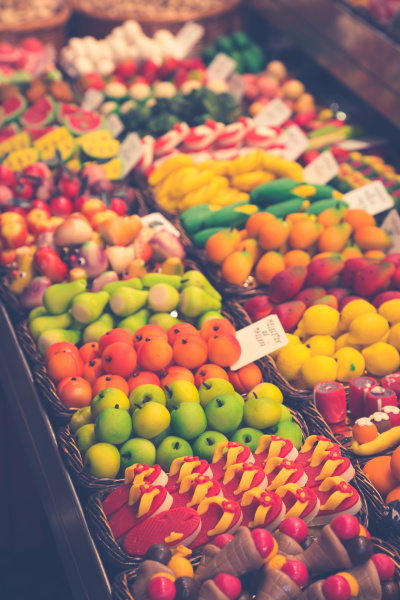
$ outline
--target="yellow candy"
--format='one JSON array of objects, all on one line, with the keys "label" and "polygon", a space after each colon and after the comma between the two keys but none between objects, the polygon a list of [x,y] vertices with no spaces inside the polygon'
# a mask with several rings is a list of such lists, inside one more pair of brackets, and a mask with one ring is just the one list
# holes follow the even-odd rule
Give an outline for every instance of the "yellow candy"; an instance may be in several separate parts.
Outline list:
[{"label": "yellow candy", "polygon": [[367,313],[375,313],[377,312],[374,306],[365,300],[359,299],[348,303],[344,307],[341,312],[339,324],[340,329],[344,332],[349,330],[350,325],[353,320],[360,315]]},{"label": "yellow candy", "polygon": [[289,344],[282,349],[277,359],[277,367],[281,374],[289,381],[296,379],[300,375],[303,364],[310,358],[310,350],[304,345]]},{"label": "yellow candy", "polygon": [[365,367],[365,359],[361,353],[353,348],[345,347],[335,353],[334,358],[337,362],[338,371],[337,372],[337,378],[339,382],[347,383],[354,377],[363,375]]},{"label": "yellow candy", "polygon": [[340,314],[337,310],[326,305],[315,305],[308,308],[305,312],[302,318],[302,327],[307,334],[312,335],[333,335],[337,328],[339,321]]},{"label": "yellow candy", "polygon": [[379,342],[365,348],[362,352],[366,363],[366,370],[373,375],[380,376],[382,377],[388,375],[397,371],[400,365],[400,358],[399,353],[394,347],[387,343]]},{"label": "yellow candy", "polygon": [[[300,345],[300,339],[296,335],[287,333],[286,336],[287,337],[289,341],[289,345],[291,344]],[[269,356],[275,360],[276,359],[283,348],[279,348],[279,349],[269,354]]]},{"label": "yellow candy", "polygon": [[389,332],[387,342],[391,345],[395,347],[399,352],[400,350],[400,323],[396,323],[393,327],[392,326]]},{"label": "yellow candy", "polygon": [[313,389],[317,383],[320,383],[326,381],[335,381],[337,376],[337,364],[334,358],[325,356],[313,356],[304,362],[301,371],[302,378],[306,389]]},{"label": "yellow candy", "polygon": [[333,356],[335,352],[335,341],[332,336],[324,335],[314,335],[307,339],[306,345],[310,350],[311,356],[320,355]]},{"label": "yellow candy", "polygon": [[392,326],[400,322],[400,299],[394,299],[383,303],[378,309],[378,313],[384,317]]},{"label": "yellow candy", "polygon": [[379,342],[388,331],[389,327],[387,320],[377,313],[368,313],[357,316],[351,323],[348,338],[349,344],[370,345]]}]

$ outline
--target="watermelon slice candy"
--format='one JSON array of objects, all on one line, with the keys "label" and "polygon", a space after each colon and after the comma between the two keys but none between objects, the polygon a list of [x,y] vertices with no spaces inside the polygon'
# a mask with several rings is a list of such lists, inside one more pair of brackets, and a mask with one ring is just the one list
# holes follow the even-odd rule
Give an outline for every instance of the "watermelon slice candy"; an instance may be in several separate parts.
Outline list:
[{"label": "watermelon slice candy", "polygon": [[17,124],[15,123],[11,123],[9,124],[4,126],[0,128],[0,136],[2,139],[2,141],[17,134],[19,132],[19,128]]},{"label": "watermelon slice candy", "polygon": [[25,110],[27,106],[27,100],[19,93],[5,100],[1,106],[3,113],[3,120],[4,124],[17,120],[20,116]]},{"label": "watermelon slice candy", "polygon": [[[33,142],[34,141],[35,141],[41,137],[52,131],[53,131],[58,127],[55,125],[51,125],[40,128],[26,128],[26,130],[29,134]],[[1,129],[0,132],[1,134]]]},{"label": "watermelon slice candy", "polygon": [[65,116],[63,121],[65,125],[71,133],[78,136],[90,132],[96,131],[102,128],[103,124],[103,117],[94,113],[87,111],[82,111],[81,113],[69,114]]},{"label": "watermelon slice candy", "polygon": [[28,108],[20,118],[20,124],[27,128],[41,128],[49,124],[53,120],[55,112],[55,103],[53,99],[46,95],[45,95]]}]

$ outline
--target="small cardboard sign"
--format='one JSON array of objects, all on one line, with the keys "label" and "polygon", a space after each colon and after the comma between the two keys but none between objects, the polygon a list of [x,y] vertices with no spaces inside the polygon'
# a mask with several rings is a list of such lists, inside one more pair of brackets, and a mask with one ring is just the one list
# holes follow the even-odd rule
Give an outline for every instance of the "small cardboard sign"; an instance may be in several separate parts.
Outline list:
[{"label": "small cardboard sign", "polygon": [[204,35],[205,31],[204,27],[199,24],[192,21],[189,21],[182,27],[175,37],[175,50],[174,54],[176,59],[184,59],[202,38]]},{"label": "small cardboard sign", "polygon": [[93,111],[99,108],[102,103],[103,103],[104,99],[104,95],[101,91],[94,89],[90,89],[85,92],[82,102],[81,109],[88,111]]},{"label": "small cardboard sign", "polygon": [[337,175],[339,171],[339,166],[331,151],[327,150],[321,154],[304,168],[303,173],[305,182],[321,185],[325,185]]},{"label": "small cardboard sign", "polygon": [[166,230],[178,237],[180,237],[180,233],[177,228],[174,227],[162,214],[157,212],[158,213],[152,213],[145,216],[141,218],[143,224],[154,229],[155,231]]},{"label": "small cardboard sign", "polygon": [[236,332],[236,337],[240,344],[242,352],[240,357],[237,362],[232,365],[231,369],[235,371],[285,346],[289,343],[287,336],[277,315],[270,315]]},{"label": "small cardboard sign", "polygon": [[396,253],[400,253],[400,217],[398,212],[396,209],[392,209],[385,218],[381,225],[382,229],[391,236],[393,244],[390,248],[390,252]]},{"label": "small cardboard sign", "polygon": [[253,120],[256,126],[279,126],[286,122],[292,115],[292,111],[281,99],[277,98],[270,101],[268,105],[255,116]]},{"label": "small cardboard sign", "polygon": [[392,208],[394,204],[393,198],[390,196],[382,182],[383,181],[376,181],[352,191],[345,194],[342,199],[349,204],[350,208],[364,210],[373,216]]},{"label": "small cardboard sign", "polygon": [[106,121],[107,123],[107,127],[111,132],[114,138],[118,138],[124,129],[124,126],[120,118],[114,113],[113,113],[108,116]]},{"label": "small cardboard sign", "polygon": [[121,159],[123,166],[123,177],[125,177],[138,163],[143,153],[143,148],[140,137],[135,133],[131,132],[125,139],[122,143],[120,147],[119,158]]},{"label": "small cardboard sign", "polygon": [[223,80],[227,81],[236,69],[236,61],[230,57],[223,53],[218,53],[215,57],[210,64],[207,69],[207,76],[209,81],[217,80],[219,81]]},{"label": "small cardboard sign", "polygon": [[243,97],[245,89],[244,83],[243,79],[240,74],[234,73],[229,81],[229,91],[232,96],[236,99],[239,104]]},{"label": "small cardboard sign", "polygon": [[300,128],[296,125],[292,125],[287,128],[279,139],[279,141],[285,145],[285,149],[283,153],[284,158],[294,161],[301,156],[306,149],[308,145],[309,141],[307,137]]}]

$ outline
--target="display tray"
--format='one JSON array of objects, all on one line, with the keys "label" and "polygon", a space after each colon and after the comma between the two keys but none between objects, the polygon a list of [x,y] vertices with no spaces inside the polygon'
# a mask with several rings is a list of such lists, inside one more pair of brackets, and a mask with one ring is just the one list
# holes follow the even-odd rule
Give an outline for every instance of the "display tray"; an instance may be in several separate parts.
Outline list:
[{"label": "display tray", "polygon": [[400,46],[384,33],[378,30],[347,7],[331,0],[249,0],[248,4],[252,9],[261,14],[276,28],[285,32],[311,57],[393,123],[400,128]]}]

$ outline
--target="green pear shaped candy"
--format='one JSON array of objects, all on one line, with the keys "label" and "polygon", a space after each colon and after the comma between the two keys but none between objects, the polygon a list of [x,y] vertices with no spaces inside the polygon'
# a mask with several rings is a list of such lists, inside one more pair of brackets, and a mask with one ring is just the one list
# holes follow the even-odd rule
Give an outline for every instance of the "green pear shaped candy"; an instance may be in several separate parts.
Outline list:
[{"label": "green pear shaped candy", "polygon": [[147,324],[151,313],[148,309],[145,308],[132,315],[122,320],[118,324],[118,328],[121,328],[125,330],[133,336],[136,332],[139,329]]},{"label": "green pear shaped candy", "polygon": [[105,291],[111,295],[118,289],[122,287],[127,287],[139,290],[143,290],[143,285],[141,280],[137,277],[133,278],[109,283],[102,287],[102,291]]},{"label": "green pear shaped candy", "polygon": [[168,284],[178,290],[181,289],[182,282],[182,278],[177,275],[171,275],[160,273],[149,273],[144,275],[142,279],[142,283],[145,288],[151,288],[156,285],[162,283]]},{"label": "green pear shaped candy", "polygon": [[217,318],[224,318],[220,311],[208,311],[203,314],[200,317],[197,322],[197,329],[201,329],[202,326],[206,321]]},{"label": "green pear shaped candy", "polygon": [[29,323],[35,319],[39,317],[45,316],[48,314],[44,306],[38,306],[30,311],[28,318]]},{"label": "green pear shaped candy", "polygon": [[127,317],[134,314],[142,308],[147,302],[149,291],[142,291],[126,287],[120,287],[111,295],[110,304],[111,309],[114,314],[121,317]]},{"label": "green pear shaped candy", "polygon": [[88,325],[85,329],[83,333],[83,343],[85,344],[91,342],[98,342],[101,336],[114,328],[114,319],[112,315],[105,312],[98,320]]},{"label": "green pear shaped candy", "polygon": [[208,294],[212,297],[220,301],[222,298],[218,291],[213,287],[205,276],[199,271],[195,270],[191,270],[184,273],[182,280],[182,289],[183,289],[189,286],[195,286],[200,288],[204,290]]},{"label": "green pear shaped candy", "polygon": [[36,340],[44,332],[48,330],[57,329],[67,329],[71,327],[73,320],[69,312],[64,314],[55,316],[53,315],[49,315],[38,317],[30,322],[29,327],[32,335]]},{"label": "green pear shaped candy", "polygon": [[155,324],[163,328],[166,332],[173,326],[182,322],[177,318],[172,316],[168,313],[158,313],[151,316],[148,322],[150,324]]},{"label": "green pear shaped candy", "polygon": [[79,294],[86,291],[87,283],[83,278],[69,283],[64,283],[54,284],[47,288],[43,296],[43,303],[49,314],[58,315],[66,312],[69,308],[73,298]]},{"label": "green pear shaped candy", "polygon": [[52,344],[60,342],[67,342],[71,343],[75,345],[80,341],[81,332],[76,330],[52,329],[48,330],[41,334],[37,342],[38,349],[40,353],[44,356],[47,350]]},{"label": "green pear shaped candy", "polygon": [[158,283],[150,288],[148,300],[148,304],[150,309],[155,312],[170,312],[175,309],[176,309],[179,303],[180,295],[176,288],[166,283]]},{"label": "green pear shaped candy", "polygon": [[210,310],[221,310],[221,302],[207,293],[201,288],[193,286],[188,286],[183,289],[181,293],[179,305],[179,311],[186,317],[197,317]]},{"label": "green pear shaped candy", "polygon": [[101,291],[96,293],[84,292],[73,298],[71,306],[71,311],[74,318],[81,323],[88,324],[98,320],[102,314],[108,302],[110,297],[108,293],[104,291]]}]

